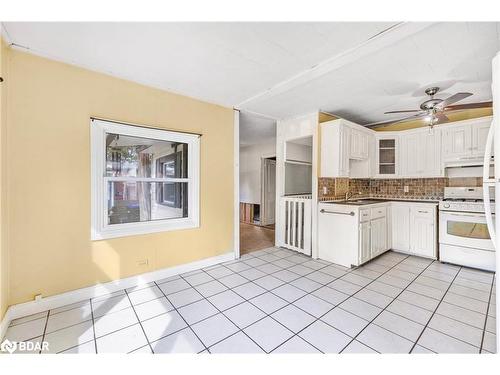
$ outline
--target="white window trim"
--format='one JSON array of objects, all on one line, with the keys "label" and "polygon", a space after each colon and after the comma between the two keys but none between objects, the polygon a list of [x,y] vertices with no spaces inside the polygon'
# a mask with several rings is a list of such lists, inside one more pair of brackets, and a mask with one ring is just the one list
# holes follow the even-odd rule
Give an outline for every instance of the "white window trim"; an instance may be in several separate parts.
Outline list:
[{"label": "white window trim", "polygon": [[[160,232],[186,229],[199,227],[199,201],[200,157],[200,136],[195,134],[182,133],[143,127],[130,124],[117,123],[103,120],[91,119],[90,123],[91,133],[91,240],[100,240],[128,236]],[[158,220],[143,222],[107,225],[107,181],[118,180],[123,180],[123,178],[105,177],[105,133],[111,133],[185,143],[188,145],[188,178],[168,178],[156,179],[161,181],[182,182],[188,182],[188,217],[184,218]],[[134,180],[153,180],[149,179],[134,178]]]}]

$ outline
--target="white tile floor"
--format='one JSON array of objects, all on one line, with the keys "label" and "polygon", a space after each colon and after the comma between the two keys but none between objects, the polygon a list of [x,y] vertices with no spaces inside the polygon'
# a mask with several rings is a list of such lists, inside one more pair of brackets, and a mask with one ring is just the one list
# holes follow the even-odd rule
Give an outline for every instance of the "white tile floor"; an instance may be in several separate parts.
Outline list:
[{"label": "white tile floor", "polygon": [[495,312],[496,294],[493,274],[391,252],[385,254],[357,269],[348,269],[320,260],[315,260],[284,249],[270,248],[244,256],[239,260],[199,270],[15,320],[7,330],[6,338],[17,341],[49,341],[51,353],[99,353],[114,352],[137,353],[177,353],[182,352],[239,353],[374,353],[488,353],[495,352]]}]

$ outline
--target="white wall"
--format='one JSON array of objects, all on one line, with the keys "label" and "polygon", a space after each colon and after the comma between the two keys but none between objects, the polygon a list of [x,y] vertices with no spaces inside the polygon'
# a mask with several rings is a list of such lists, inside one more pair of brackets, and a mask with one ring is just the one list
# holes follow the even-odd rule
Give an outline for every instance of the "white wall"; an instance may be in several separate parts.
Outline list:
[{"label": "white wall", "polygon": [[305,162],[312,163],[312,146],[308,146],[303,144],[299,144],[288,141],[286,144],[286,160],[299,161]]},{"label": "white wall", "polygon": [[261,144],[240,147],[240,198],[240,202],[257,204],[261,204],[261,158],[275,156],[276,154],[276,142],[274,138],[269,141]]}]

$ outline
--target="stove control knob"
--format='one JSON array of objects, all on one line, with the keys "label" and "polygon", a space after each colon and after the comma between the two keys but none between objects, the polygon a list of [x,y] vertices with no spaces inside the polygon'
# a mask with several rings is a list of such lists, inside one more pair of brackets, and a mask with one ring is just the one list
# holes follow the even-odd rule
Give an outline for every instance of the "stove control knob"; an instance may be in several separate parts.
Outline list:
[{"label": "stove control knob", "polygon": [[444,203],[443,206],[445,208],[450,208],[450,204],[448,203]]}]

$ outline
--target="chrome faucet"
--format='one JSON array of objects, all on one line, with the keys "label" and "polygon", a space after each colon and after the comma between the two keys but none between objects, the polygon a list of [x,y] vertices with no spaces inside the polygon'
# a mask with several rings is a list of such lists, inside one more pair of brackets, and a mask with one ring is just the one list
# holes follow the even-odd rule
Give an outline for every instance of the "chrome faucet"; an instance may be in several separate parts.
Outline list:
[{"label": "chrome faucet", "polygon": [[345,193],[345,201],[347,201],[352,197],[352,193],[348,191]]}]

